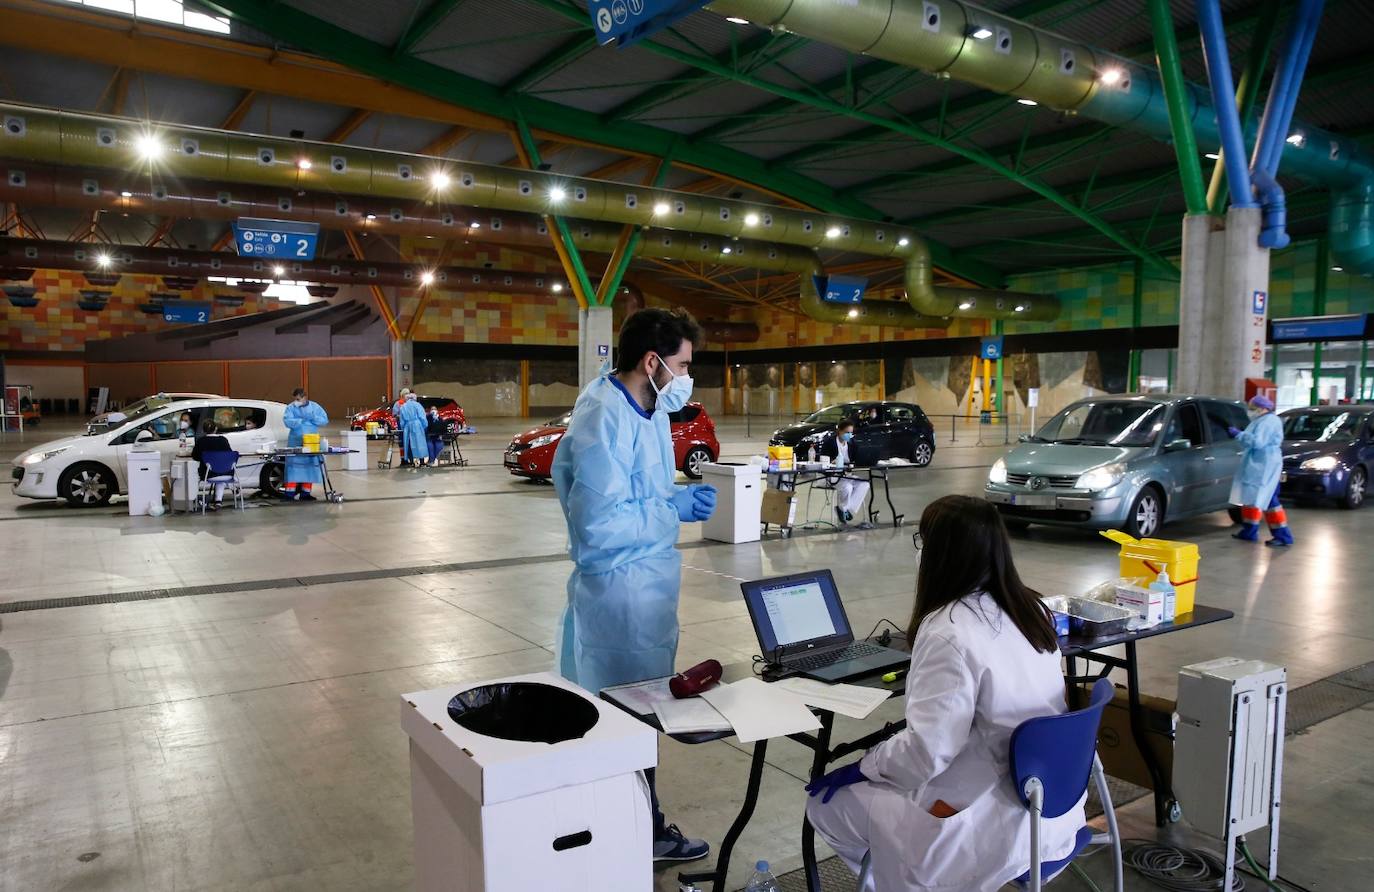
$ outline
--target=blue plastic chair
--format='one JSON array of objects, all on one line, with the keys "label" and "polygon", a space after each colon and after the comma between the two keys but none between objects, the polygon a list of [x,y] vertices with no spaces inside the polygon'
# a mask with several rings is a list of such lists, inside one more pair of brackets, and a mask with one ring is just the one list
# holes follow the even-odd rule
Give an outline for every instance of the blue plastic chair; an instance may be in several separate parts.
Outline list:
[{"label": "blue plastic chair", "polygon": [[[1123,892],[1124,888],[1120,835],[1103,768],[1096,752],[1096,742],[1102,711],[1115,695],[1112,683],[1104,677],[1094,684],[1089,705],[1081,710],[1026,720],[1013,733],[1010,745],[1010,768],[1017,795],[1031,813],[1030,849],[1031,859],[1030,869],[1015,881],[1021,886],[1039,892],[1041,885],[1057,876],[1090,845],[1110,844],[1112,848],[1115,891]],[[1090,779],[1095,781],[1107,821],[1108,834],[1094,834],[1087,825],[1078,831],[1072,853],[1062,859],[1043,863],[1041,851],[1041,819],[1060,817],[1075,806],[1086,791]]]},{"label": "blue plastic chair", "polygon": [[207,475],[199,483],[200,510],[204,515],[208,508],[210,494],[216,485],[221,485],[230,490],[237,510],[243,510],[244,506],[242,486],[237,477],[236,467],[240,454],[236,451],[210,451],[203,454],[203,460],[207,468]]}]

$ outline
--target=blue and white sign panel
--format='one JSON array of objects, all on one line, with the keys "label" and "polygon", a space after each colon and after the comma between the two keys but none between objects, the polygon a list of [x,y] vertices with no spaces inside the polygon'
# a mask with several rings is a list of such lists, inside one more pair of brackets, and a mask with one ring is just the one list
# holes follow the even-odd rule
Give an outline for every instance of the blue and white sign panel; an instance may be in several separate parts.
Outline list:
[{"label": "blue and white sign panel", "polygon": [[163,318],[165,322],[180,323],[205,323],[210,321],[212,304],[208,302],[167,301],[163,307]]},{"label": "blue and white sign panel", "polygon": [[314,260],[320,229],[319,224],[254,218],[241,218],[232,225],[236,249],[241,256],[247,256],[295,260]]},{"label": "blue and white sign panel", "polygon": [[981,339],[981,344],[980,357],[986,360],[1000,360],[1003,356],[1003,337],[986,337]]},{"label": "blue and white sign panel", "polygon": [[589,0],[589,11],[598,43],[604,45],[616,40],[621,49],[654,34],[706,5],[707,0]]},{"label": "blue and white sign panel", "polygon": [[817,292],[826,302],[849,304],[856,304],[861,303],[865,292],[868,280],[862,277],[835,275],[833,276],[813,276],[813,282]]},{"label": "blue and white sign panel", "polygon": [[1272,341],[1277,342],[1303,342],[1342,338],[1358,338],[1364,335],[1366,330],[1366,314],[1352,314],[1318,317],[1294,318],[1272,320]]}]

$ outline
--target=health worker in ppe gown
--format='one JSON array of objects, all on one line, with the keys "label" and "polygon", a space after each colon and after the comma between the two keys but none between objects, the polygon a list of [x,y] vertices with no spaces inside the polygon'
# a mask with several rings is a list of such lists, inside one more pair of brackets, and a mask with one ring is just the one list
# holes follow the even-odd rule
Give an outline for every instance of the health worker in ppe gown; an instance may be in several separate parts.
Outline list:
[{"label": "health worker in ppe gown", "polygon": [[405,453],[412,465],[419,466],[427,465],[429,452],[426,434],[428,419],[424,408],[418,401],[418,395],[413,391],[408,394],[398,417],[398,422],[402,428]]},{"label": "health worker in ppe gown", "polygon": [[1286,512],[1279,500],[1278,492],[1283,464],[1282,445],[1284,437],[1283,422],[1273,413],[1274,404],[1268,397],[1258,394],[1250,400],[1252,422],[1242,431],[1233,427],[1227,431],[1245,447],[1240,468],[1233,480],[1230,503],[1241,506],[1242,528],[1233,537],[1246,541],[1258,541],[1260,519],[1266,519],[1272,536],[1265,545],[1281,547],[1295,544],[1287,522]]},{"label": "health worker in ppe gown", "polygon": [[[328,423],[327,413],[319,404],[309,399],[304,388],[294,388],[292,399],[284,411],[283,422],[289,431],[287,446],[298,447],[304,445],[304,435],[317,434],[322,426]],[[289,456],[285,462],[285,487],[283,498],[290,500],[315,501],[311,491],[314,485],[324,483],[319,457],[314,455]]]},{"label": "health worker in ppe gown", "polygon": [[[861,892],[995,892],[1029,869],[1031,820],[1015,791],[1009,753],[1013,731],[1028,719],[1064,713],[1066,706],[1059,648],[1050,613],[1037,594],[1022,582],[1013,563],[1008,534],[995,506],[980,498],[952,495],[933,501],[923,513],[918,527],[920,548],[914,609],[906,634],[913,647],[905,694],[905,727],[868,751],[861,761],[842,766],[808,785],[807,815],[818,833],[856,873],[868,853],[871,869]],[[1084,796],[1064,814],[1042,821],[1040,844],[1045,860],[1063,860],[1073,849],[1077,832],[1085,825]]]},{"label": "health worker in ppe gown", "polygon": [[[668,414],[681,409],[691,394],[690,362],[702,330],[686,311],[647,308],[630,315],[620,330],[615,369],[590,383],[576,401],[569,426],[558,447],[552,467],[553,482],[566,517],[573,563],[557,653],[559,673],[589,691],[673,674],[679,631],[678,610],[681,558],[675,547],[680,524],[708,519],[715,507],[715,489],[704,485],[678,486]],[[704,857],[710,849],[704,841],[688,839],[662,816],[654,794],[655,861],[688,861]],[[653,793],[653,772],[646,772]]]}]

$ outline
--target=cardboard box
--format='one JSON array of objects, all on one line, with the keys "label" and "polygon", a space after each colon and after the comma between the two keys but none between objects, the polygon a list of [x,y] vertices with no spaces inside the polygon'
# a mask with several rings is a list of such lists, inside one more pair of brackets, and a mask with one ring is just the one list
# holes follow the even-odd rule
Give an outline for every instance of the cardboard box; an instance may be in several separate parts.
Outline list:
[{"label": "cardboard box", "polygon": [[[647,787],[640,770],[656,765],[657,735],[650,727],[550,672],[452,686],[402,695],[401,724],[410,737],[416,888],[425,892],[523,892],[534,889],[558,892],[602,892],[609,889],[650,889],[652,884],[652,824]],[[552,744],[499,738],[467,729],[451,719],[447,707],[453,696],[478,686],[524,681],[562,688],[583,697],[597,709],[596,723],[581,737]]]},{"label": "cardboard box", "polygon": [[1117,605],[1132,610],[1149,624],[1162,623],[1164,616],[1164,592],[1142,586],[1119,583],[1115,588]]},{"label": "cardboard box", "polygon": [[791,527],[795,521],[797,500],[793,492],[769,488],[764,492],[761,514],[762,523],[784,527]]},{"label": "cardboard box", "polygon": [[[1113,699],[1104,710],[1098,736],[1098,754],[1108,775],[1148,789],[1153,789],[1153,781],[1131,733],[1127,690],[1118,688]],[[1147,742],[1166,781],[1173,776],[1173,716],[1177,703],[1168,699],[1142,695],[1141,699]],[[1080,708],[1087,703],[1087,692],[1073,687],[1070,698],[1071,708]]]}]

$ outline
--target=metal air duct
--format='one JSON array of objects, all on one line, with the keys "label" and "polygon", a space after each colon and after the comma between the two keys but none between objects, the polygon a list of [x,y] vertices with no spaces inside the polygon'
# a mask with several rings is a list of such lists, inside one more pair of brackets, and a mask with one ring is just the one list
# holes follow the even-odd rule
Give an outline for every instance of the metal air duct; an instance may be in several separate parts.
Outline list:
[{"label": "metal air duct", "polygon": [[[943,298],[934,287],[928,246],[917,234],[903,227],[757,203],[489,165],[319,143],[0,104],[0,158],[138,173],[155,192],[173,180],[197,179],[270,186],[302,192],[355,194],[384,202],[420,201],[539,214],[554,214],[578,220],[657,227],[695,239],[698,232],[726,239],[752,238],[775,248],[831,249],[904,260],[912,321],[924,316],[1051,320],[1059,316],[1059,301],[1052,295],[1020,295],[1000,311],[991,299],[981,306],[960,310],[959,302]],[[757,255],[747,257],[722,250],[720,264],[758,268]]]},{"label": "metal air duct", "polygon": [[[759,26],[785,30],[825,44],[932,73],[938,73],[997,92],[1027,98],[1047,107],[1149,135],[1166,143],[1172,140],[1167,104],[1156,69],[958,0],[717,0],[706,8],[722,16],[743,18]],[[1295,122],[1290,130],[1301,138],[1284,144],[1279,170],[1324,185],[1333,192],[1329,237],[1333,256],[1349,271],[1374,274],[1374,161],[1355,141],[1302,122]],[[1187,105],[1200,149],[1214,152],[1222,145],[1216,112],[1206,87],[1188,83]],[[1114,71],[1108,84],[1101,75]]]}]

